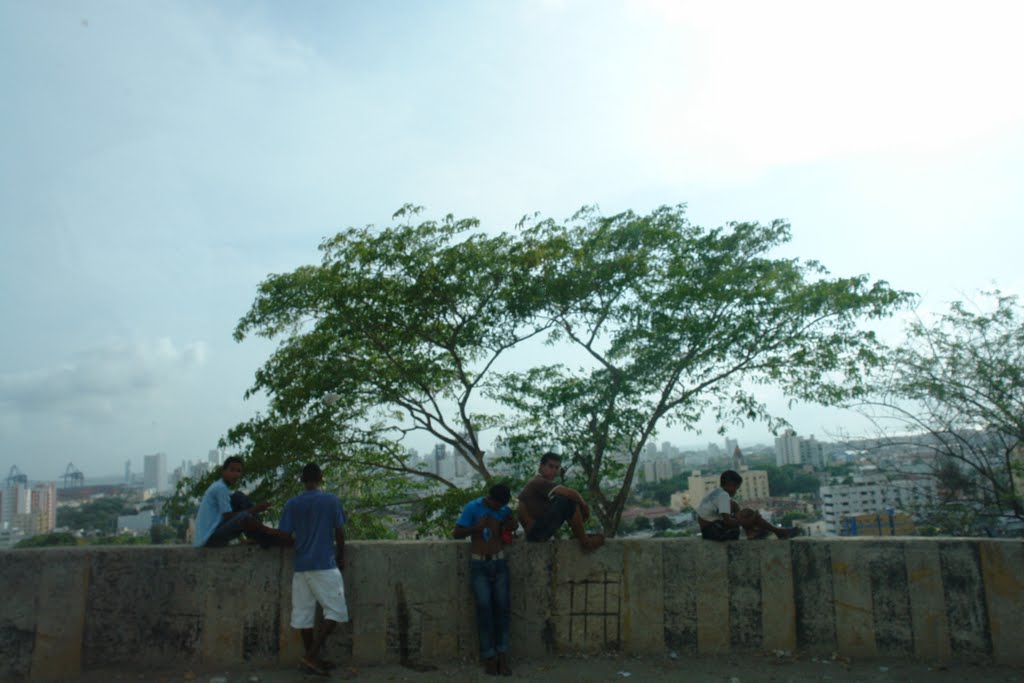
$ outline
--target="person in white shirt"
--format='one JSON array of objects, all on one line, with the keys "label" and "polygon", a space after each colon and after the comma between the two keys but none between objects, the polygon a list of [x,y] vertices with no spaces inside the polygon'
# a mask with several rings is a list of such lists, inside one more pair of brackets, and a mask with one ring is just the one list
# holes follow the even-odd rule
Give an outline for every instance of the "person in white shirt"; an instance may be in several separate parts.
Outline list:
[{"label": "person in white shirt", "polygon": [[762,517],[758,512],[748,508],[741,508],[733,499],[742,482],[742,476],[732,470],[726,470],[720,477],[720,487],[708,493],[697,507],[696,511],[702,537],[707,540],[722,541],[739,539],[741,529],[745,530],[748,539],[764,539],[771,533],[780,539],[789,539],[799,534],[799,529],[776,527]]}]

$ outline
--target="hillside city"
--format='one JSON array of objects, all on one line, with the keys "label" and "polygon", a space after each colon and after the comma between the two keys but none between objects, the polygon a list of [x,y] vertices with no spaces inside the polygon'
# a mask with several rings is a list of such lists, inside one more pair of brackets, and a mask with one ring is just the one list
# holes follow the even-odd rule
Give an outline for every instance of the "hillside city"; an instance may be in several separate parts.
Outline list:
[{"label": "hillside city", "polygon": [[[944,488],[926,436],[906,440],[902,447],[867,439],[838,443],[822,441],[787,430],[768,445],[742,446],[734,439],[708,443],[704,450],[684,450],[669,442],[649,443],[638,463],[637,474],[618,532],[618,536],[690,536],[699,533],[693,510],[705,495],[719,485],[720,472],[733,468],[744,478],[736,500],[778,525],[798,527],[807,536],[889,536],[934,535],[943,531],[937,515],[946,514],[958,493]],[[14,465],[0,488],[0,548],[58,544],[112,544],[183,543],[191,541],[191,519],[168,520],[163,505],[183,479],[200,480],[219,468],[227,453],[215,448],[204,459],[187,460],[169,472],[167,455],[159,452],[142,457],[142,472],[133,469],[131,460],[124,463],[123,478],[91,481],[71,463],[60,480],[33,480]],[[424,456],[412,448],[407,455],[416,468],[431,472],[464,489],[483,490],[483,482],[460,455],[441,442]],[[388,507],[390,537],[408,539],[428,537],[411,521],[413,503]],[[1020,534],[1020,521],[1000,518],[987,532],[992,535]],[[497,464],[493,471],[497,477],[514,475]],[[1023,482],[1014,477],[1014,492],[1021,496]],[[507,450],[498,442],[494,456],[507,455]],[[1024,462],[1024,454],[1017,448],[1015,462]]]}]

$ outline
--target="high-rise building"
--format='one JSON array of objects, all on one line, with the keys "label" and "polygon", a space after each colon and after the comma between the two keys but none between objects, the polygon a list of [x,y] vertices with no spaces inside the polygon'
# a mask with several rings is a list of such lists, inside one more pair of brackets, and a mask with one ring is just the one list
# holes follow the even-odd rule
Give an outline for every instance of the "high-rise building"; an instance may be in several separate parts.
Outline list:
[{"label": "high-rise building", "polygon": [[152,489],[159,493],[166,491],[168,488],[167,473],[167,463],[166,454],[162,453],[158,453],[144,456],[144,467],[143,486],[147,489]]},{"label": "high-rise building", "polygon": [[793,430],[789,429],[780,436],[775,439],[775,443],[776,465],[781,467],[787,465],[801,464],[800,439]]},{"label": "high-rise building", "polygon": [[29,488],[26,483],[20,482],[11,482],[4,487],[0,501],[0,523],[5,523],[9,524],[13,523],[15,516],[26,514],[30,511],[30,503]]},{"label": "high-rise building", "polygon": [[223,458],[223,450],[219,449],[213,449],[208,451],[208,461],[210,465],[214,467],[218,467],[221,465]]},{"label": "high-rise building", "polygon": [[40,517],[39,528],[34,533],[49,533],[56,527],[56,507],[57,491],[55,482],[48,482],[34,484],[30,492],[30,513],[37,513]]},{"label": "high-rise building", "polygon": [[[764,470],[750,470],[743,466],[738,472],[742,478],[742,482],[735,498],[737,501],[744,500],[764,499],[770,496],[768,481],[768,473]],[[694,470],[688,480],[689,500],[691,505],[696,506],[711,491],[720,486],[721,473],[703,475],[700,470]]]},{"label": "high-rise building", "polygon": [[810,464],[819,468],[825,466],[823,446],[815,439],[813,434],[807,439],[799,439],[800,458],[803,464]]},{"label": "high-rise building", "polygon": [[126,459],[124,466],[124,479],[125,483],[131,483],[131,461]]}]

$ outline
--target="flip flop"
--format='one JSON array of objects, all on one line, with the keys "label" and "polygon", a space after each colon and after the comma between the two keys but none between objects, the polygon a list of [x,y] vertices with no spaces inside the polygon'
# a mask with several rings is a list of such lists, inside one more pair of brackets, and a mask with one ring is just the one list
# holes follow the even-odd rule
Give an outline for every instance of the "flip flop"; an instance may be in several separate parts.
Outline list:
[{"label": "flip flop", "polygon": [[299,666],[300,670],[307,674],[325,677],[329,676],[328,671],[323,668],[318,664],[305,657],[300,658]]}]

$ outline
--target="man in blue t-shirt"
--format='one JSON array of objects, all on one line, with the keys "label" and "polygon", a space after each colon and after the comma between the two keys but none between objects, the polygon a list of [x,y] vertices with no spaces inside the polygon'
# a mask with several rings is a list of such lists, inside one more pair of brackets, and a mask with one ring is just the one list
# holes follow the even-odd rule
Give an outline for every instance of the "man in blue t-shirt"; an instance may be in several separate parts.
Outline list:
[{"label": "man in blue t-shirt", "polygon": [[288,542],[288,538],[277,530],[264,526],[257,515],[270,507],[269,503],[253,504],[245,494],[239,491],[231,492],[241,479],[243,471],[243,460],[237,456],[231,456],[224,461],[221,470],[221,477],[207,488],[201,500],[196,520],[193,541],[194,547],[223,547],[243,532],[265,547],[274,544]]},{"label": "man in blue t-shirt", "polygon": [[[326,637],[340,623],[349,621],[341,571],[344,567],[344,531],[345,517],[341,501],[334,495],[320,490],[322,471],[316,463],[309,463],[303,468],[302,481],[306,491],[286,502],[279,524],[280,530],[293,535],[295,544],[291,626],[301,631],[306,651],[299,665],[310,674],[326,675],[332,665],[318,657]],[[315,609],[318,601],[323,610],[324,619],[320,629],[314,634]]]},{"label": "man in blue t-shirt", "polygon": [[471,537],[471,586],[475,599],[480,652],[487,674],[511,675],[508,651],[511,615],[508,566],[503,549],[504,544],[511,540],[511,533],[518,525],[507,505],[511,497],[510,489],[501,483],[491,487],[486,497],[477,498],[466,505],[456,523],[453,535],[456,539]]}]

